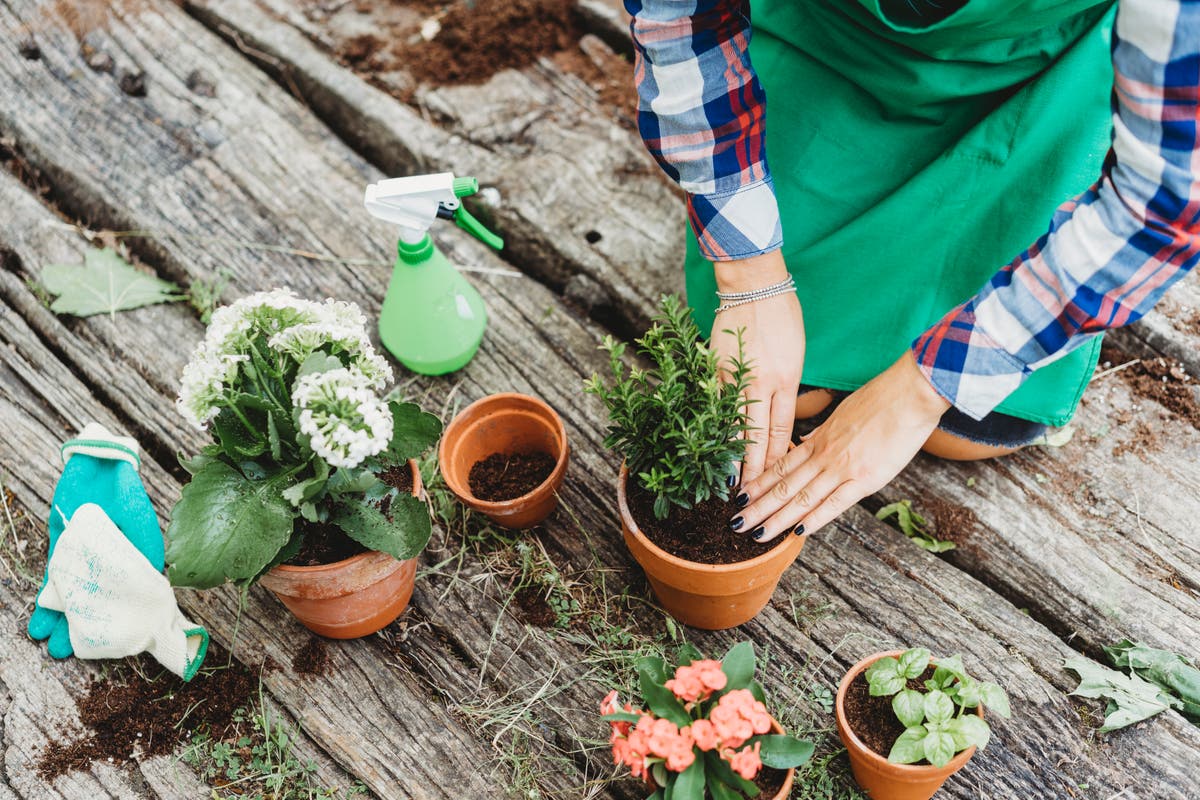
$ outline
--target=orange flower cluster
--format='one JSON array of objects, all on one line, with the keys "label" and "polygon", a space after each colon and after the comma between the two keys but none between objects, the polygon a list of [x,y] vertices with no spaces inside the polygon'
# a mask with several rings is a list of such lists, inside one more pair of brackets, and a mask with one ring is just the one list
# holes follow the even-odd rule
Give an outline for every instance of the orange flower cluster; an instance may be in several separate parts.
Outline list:
[{"label": "orange flower cluster", "polygon": [[674,678],[665,682],[665,687],[670,690],[680,699],[687,703],[705,700],[715,691],[719,691],[727,685],[727,679],[720,661],[712,660],[699,660],[677,668]]},{"label": "orange flower cluster", "polygon": [[[644,710],[635,710],[627,703],[622,709],[638,716],[637,722],[613,721],[611,739],[614,763],[627,765],[632,775],[652,782],[648,765],[661,760],[667,770],[679,773],[689,768],[696,759],[696,749],[702,752],[716,751],[739,776],[751,781],[762,767],[759,743],[742,747],[753,735],[770,732],[771,718],[764,705],[747,690],[734,690],[721,697],[706,719],[701,719],[681,728]],[[675,679],[664,684],[681,699],[693,703],[724,687],[726,680],[718,661],[693,663],[694,670],[684,666],[677,670]],[[622,710],[618,705],[617,694],[614,690],[601,703],[601,713],[608,714]],[[721,677],[717,679],[711,672],[713,663]]]}]

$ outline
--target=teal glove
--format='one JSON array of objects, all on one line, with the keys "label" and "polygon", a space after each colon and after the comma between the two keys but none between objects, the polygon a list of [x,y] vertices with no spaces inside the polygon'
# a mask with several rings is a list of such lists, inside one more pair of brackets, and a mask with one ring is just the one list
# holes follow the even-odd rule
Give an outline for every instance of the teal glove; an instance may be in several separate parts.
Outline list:
[{"label": "teal glove", "polygon": [[[115,436],[98,424],[92,423],[84,428],[79,437],[63,444],[61,451],[65,466],[55,490],[49,516],[49,556],[53,556],[56,544],[66,525],[82,505],[89,503],[97,504],[156,570],[161,572],[164,565],[164,544],[156,513],[138,474],[140,463],[137,443],[133,439]],[[28,634],[37,641],[49,639],[48,651],[54,658],[66,658],[73,654],[67,620],[61,612],[45,608],[40,602],[45,586],[45,581],[28,624]]]}]

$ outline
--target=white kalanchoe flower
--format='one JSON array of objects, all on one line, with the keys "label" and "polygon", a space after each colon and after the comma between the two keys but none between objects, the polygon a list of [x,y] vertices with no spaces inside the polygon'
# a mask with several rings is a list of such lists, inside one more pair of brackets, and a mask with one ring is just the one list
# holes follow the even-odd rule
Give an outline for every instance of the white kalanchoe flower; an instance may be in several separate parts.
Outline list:
[{"label": "white kalanchoe flower", "polygon": [[358,371],[343,368],[301,376],[295,384],[291,401],[299,412],[299,429],[311,439],[311,449],[333,467],[355,468],[366,459],[383,451],[390,442],[393,431],[393,421],[388,404],[374,393],[372,379]]}]

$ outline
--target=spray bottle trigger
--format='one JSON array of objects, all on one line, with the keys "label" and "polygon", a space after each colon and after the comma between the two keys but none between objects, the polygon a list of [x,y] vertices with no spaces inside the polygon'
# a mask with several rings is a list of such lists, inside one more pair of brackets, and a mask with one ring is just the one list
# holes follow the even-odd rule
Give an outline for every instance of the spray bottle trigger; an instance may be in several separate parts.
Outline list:
[{"label": "spray bottle trigger", "polygon": [[457,225],[484,243],[498,250],[503,248],[504,240],[486,228],[479,220],[469,213],[463,204],[453,211],[454,218]]}]

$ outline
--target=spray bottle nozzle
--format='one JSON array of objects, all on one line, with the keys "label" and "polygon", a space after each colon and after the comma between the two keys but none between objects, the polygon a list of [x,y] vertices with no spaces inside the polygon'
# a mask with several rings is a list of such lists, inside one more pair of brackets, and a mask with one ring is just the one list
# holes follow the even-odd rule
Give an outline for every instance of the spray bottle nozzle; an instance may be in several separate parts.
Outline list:
[{"label": "spray bottle nozzle", "polygon": [[422,235],[436,219],[453,219],[458,226],[493,248],[503,248],[503,240],[489,230],[462,205],[460,198],[475,194],[478,190],[478,181],[471,177],[456,177],[449,172],[384,180],[367,186],[364,201],[365,206],[372,215],[399,225],[415,235]]}]

